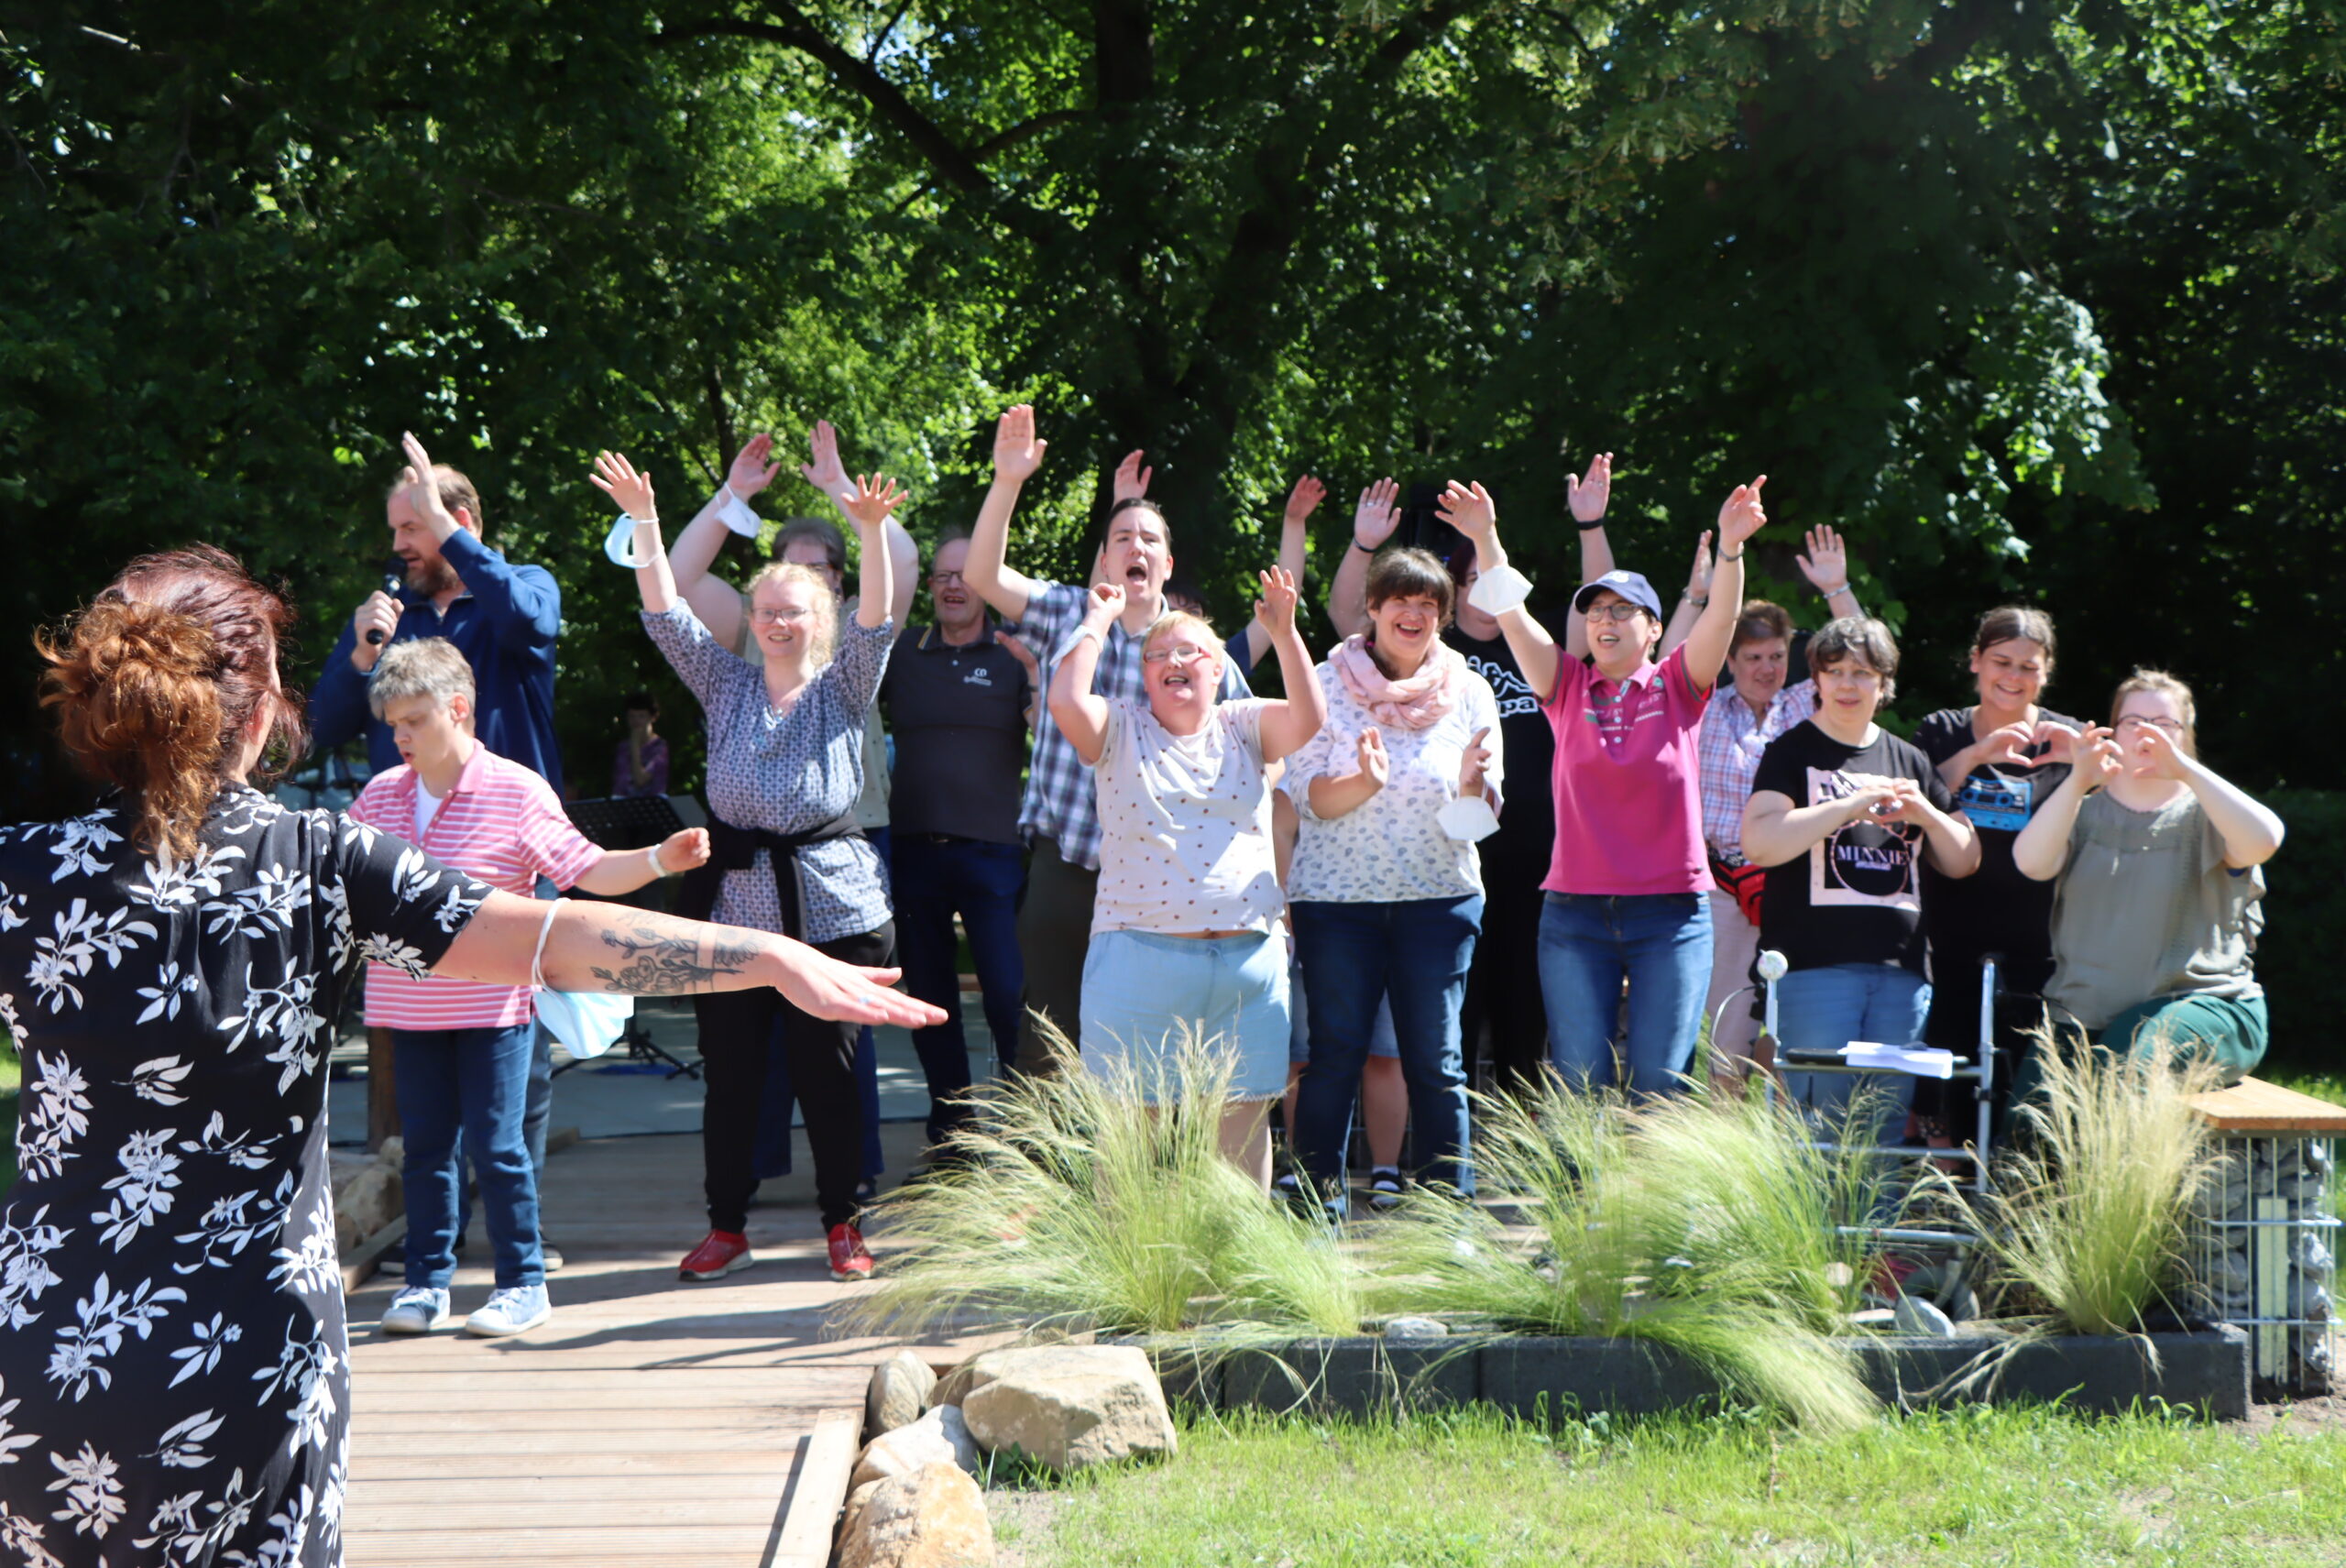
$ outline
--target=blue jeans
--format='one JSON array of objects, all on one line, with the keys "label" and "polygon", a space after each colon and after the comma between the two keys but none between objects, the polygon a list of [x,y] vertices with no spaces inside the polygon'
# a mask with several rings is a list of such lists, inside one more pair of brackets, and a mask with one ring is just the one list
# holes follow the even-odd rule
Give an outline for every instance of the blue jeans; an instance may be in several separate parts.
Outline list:
[{"label": "blue jeans", "polygon": [[947,1023],[912,1032],[932,1099],[926,1135],[934,1145],[967,1116],[967,1107],[948,1103],[970,1089],[972,1077],[962,1021],[953,921],[958,913],[968,934],[986,1020],[1003,1078],[1014,1069],[1025,971],[1016,935],[1017,902],[1025,882],[1025,856],[1021,846],[931,835],[895,835],[892,875],[899,952],[907,988],[914,996],[945,1009]]},{"label": "blue jeans", "polygon": [[[1794,1048],[1833,1048],[1856,1041],[1904,1045],[1920,1040],[1930,1002],[1931,986],[1920,972],[1888,963],[1850,963],[1788,972],[1776,985],[1778,1034],[1782,1046]],[[1825,1119],[1837,1119],[1860,1085],[1881,1097],[1870,1131],[1877,1141],[1895,1133],[1910,1102],[1914,1080],[1903,1074],[1856,1075],[1785,1070],[1783,1077],[1787,1097]]]},{"label": "blue jeans", "polygon": [[461,1179],[457,1146],[460,1132],[477,1175],[498,1288],[543,1284],[538,1190],[522,1130],[535,1039],[534,1023],[512,1026],[427,1031],[392,1030],[395,1083],[404,1148],[402,1177],[407,1219],[406,1284],[445,1289],[455,1269]]},{"label": "blue jeans", "polygon": [[1622,1086],[1622,1068],[1614,1048],[1625,977],[1628,985],[1628,1026],[1621,1055],[1626,1058],[1627,1088],[1639,1097],[1682,1093],[1697,1039],[1711,973],[1713,934],[1708,907],[1700,894],[1586,895],[1550,893],[1545,897],[1538,936],[1538,968],[1550,1025],[1550,1061],[1570,1087],[1584,1090]]},{"label": "blue jeans", "polygon": [[1310,1054],[1298,1090],[1295,1139],[1299,1158],[1323,1191],[1341,1194],[1352,1120],[1381,995],[1389,1001],[1409,1096],[1420,1179],[1471,1196],[1474,1187],[1460,1019],[1467,973],[1479,933],[1484,900],[1477,896],[1371,904],[1306,901],[1290,905],[1310,1016]]}]

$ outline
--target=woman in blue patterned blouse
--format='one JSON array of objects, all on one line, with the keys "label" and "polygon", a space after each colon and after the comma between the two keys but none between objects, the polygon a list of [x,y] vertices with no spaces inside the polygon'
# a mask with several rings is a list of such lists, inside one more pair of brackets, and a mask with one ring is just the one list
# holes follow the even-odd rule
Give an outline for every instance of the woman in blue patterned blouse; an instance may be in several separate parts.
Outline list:
[{"label": "woman in blue patterned blouse", "polygon": [[[796,937],[831,956],[865,965],[891,963],[894,933],[882,861],[857,825],[853,809],[863,783],[861,737],[893,645],[892,566],[882,531],[902,493],[877,475],[858,480],[837,498],[860,532],[860,596],[852,621],[841,628],[831,586],[807,565],[772,563],[750,585],[750,622],[763,663],[750,663],[719,642],[679,595],[659,534],[652,481],[619,455],[599,455],[593,478],[635,521],[634,556],[647,630],[705,709],[712,861],[703,874],[687,877],[680,912]],[[752,1262],[745,1230],[756,1130],[777,1001],[767,993],[696,999],[696,1013],[707,1082],[704,1121],[705,1186],[712,1231],[680,1264],[685,1279],[718,1278]],[[856,1223],[861,1115],[852,1071],[857,1031],[787,1010],[782,1014],[784,1056],[803,1108],[834,1278],[868,1277],[872,1264]]]}]

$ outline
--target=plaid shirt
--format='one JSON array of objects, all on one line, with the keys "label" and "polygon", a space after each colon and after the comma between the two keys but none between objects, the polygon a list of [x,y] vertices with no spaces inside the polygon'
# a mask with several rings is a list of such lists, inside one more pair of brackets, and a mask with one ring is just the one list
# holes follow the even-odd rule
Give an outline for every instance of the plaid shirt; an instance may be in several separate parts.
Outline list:
[{"label": "plaid shirt", "polygon": [[1819,696],[1813,678],[1780,691],[1766,715],[1755,715],[1731,683],[1721,682],[1704,717],[1697,738],[1704,833],[1712,851],[1739,857],[1741,823],[1760,757],[1773,740],[1814,716]]},{"label": "plaid shirt", "polygon": [[[1063,860],[1096,871],[1102,835],[1092,772],[1057,727],[1047,699],[1040,705],[1027,784],[1020,815],[1020,831],[1030,841],[1038,835],[1053,838]],[[1069,584],[1037,583],[1019,623],[1021,634],[1040,662],[1039,688],[1047,695],[1058,663],[1068,651],[1068,636],[1080,625],[1091,596],[1085,588]],[[1147,705],[1141,658],[1143,638],[1127,633],[1118,620],[1107,629],[1091,690],[1101,697]],[[1248,697],[1251,690],[1225,656],[1219,696],[1224,701]]]}]

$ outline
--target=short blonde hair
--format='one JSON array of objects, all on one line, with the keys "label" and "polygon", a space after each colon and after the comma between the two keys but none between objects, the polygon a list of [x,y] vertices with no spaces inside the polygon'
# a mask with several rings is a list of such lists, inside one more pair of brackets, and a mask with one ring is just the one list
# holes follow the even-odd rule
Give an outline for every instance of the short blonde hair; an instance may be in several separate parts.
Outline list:
[{"label": "short blonde hair", "polygon": [[1160,637],[1185,628],[1193,630],[1204,643],[1218,658],[1223,655],[1222,641],[1218,631],[1202,615],[1185,610],[1173,609],[1165,611],[1149,626],[1143,637],[1142,649],[1144,655],[1157,643]]},{"label": "short blonde hair", "polygon": [[440,637],[395,641],[380,654],[367,685],[367,697],[373,716],[381,720],[387,705],[418,696],[431,697],[440,708],[446,708],[453,697],[461,694],[467,705],[466,723],[471,724],[477,700],[474,673],[466,657],[448,641]]},{"label": "short blonde hair", "polygon": [[814,630],[810,639],[809,670],[818,670],[831,663],[837,641],[839,601],[829,581],[815,566],[776,560],[762,567],[750,581],[744,592],[744,616],[753,609],[755,594],[764,585],[799,584],[809,589],[812,599]]},{"label": "short blonde hair", "polygon": [[2138,667],[2114,690],[2109,721],[2113,731],[2127,697],[2139,692],[2156,692],[2168,696],[2176,707],[2184,729],[2177,743],[2184,755],[2197,759],[2196,700],[2187,684],[2165,671]]}]

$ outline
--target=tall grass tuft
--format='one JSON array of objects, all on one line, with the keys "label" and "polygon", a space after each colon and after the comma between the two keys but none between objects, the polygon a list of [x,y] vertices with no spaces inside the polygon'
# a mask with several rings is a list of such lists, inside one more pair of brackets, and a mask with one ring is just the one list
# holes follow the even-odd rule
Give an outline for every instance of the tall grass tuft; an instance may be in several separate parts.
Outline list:
[{"label": "tall grass tuft", "polygon": [[1052,1076],[1026,1075],[978,1091],[976,1116],[953,1137],[938,1172],[884,1199],[870,1212],[882,1266],[840,1318],[855,1330],[912,1335],[948,1317],[1015,1322],[1027,1327],[1168,1333],[1211,1324],[1223,1340],[1358,1332],[1362,1308],[1356,1283],[1324,1223],[1291,1213],[1221,1156],[1217,1137],[1233,1067],[1218,1040],[1183,1024],[1161,1063],[1086,1071],[1062,1036],[1051,1040],[1065,1069]]},{"label": "tall grass tuft", "polygon": [[2070,1053],[2042,1036],[2036,1044],[2044,1077],[2037,1095],[2018,1109],[2029,1133],[2023,1147],[2001,1161],[1988,1216],[2001,1269],[2015,1285],[2048,1304],[2055,1328],[2087,1334],[2139,1334],[2151,1306],[2178,1299],[2186,1267],[2190,1205],[2220,1160],[2214,1132],[2191,1107],[2192,1098],[2219,1085],[2217,1068],[2163,1050],[2123,1058],[2097,1048]]},{"label": "tall grass tuft", "polygon": [[1858,1374],[1841,1314],[1867,1261],[1833,1233],[1836,1222],[1871,1212],[1876,1180],[1806,1147],[1810,1136],[1796,1113],[1749,1102],[1689,1098],[1633,1109],[1614,1099],[1570,1092],[1551,1080],[1529,1097],[1478,1102],[1477,1174],[1487,1190],[1519,1199],[1532,1239],[1512,1234],[1484,1209],[1414,1193],[1368,1244],[1379,1267],[1372,1291],[1381,1310],[1437,1312],[1519,1332],[1638,1339],[1676,1351],[1708,1369],[1728,1392],[1819,1431],[1854,1431],[1879,1409]]}]

